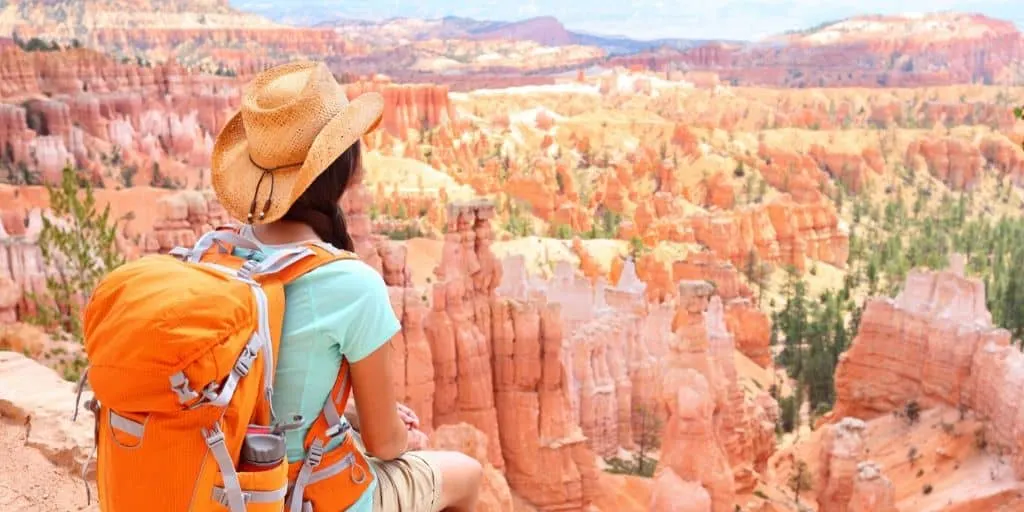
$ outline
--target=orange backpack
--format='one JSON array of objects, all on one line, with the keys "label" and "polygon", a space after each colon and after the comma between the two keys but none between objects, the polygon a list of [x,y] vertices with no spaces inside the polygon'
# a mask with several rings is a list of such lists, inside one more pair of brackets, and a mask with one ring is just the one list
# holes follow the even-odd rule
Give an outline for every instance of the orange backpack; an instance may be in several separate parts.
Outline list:
[{"label": "orange backpack", "polygon": [[[302,424],[301,417],[280,421],[272,407],[273,380],[285,309],[284,285],[325,263],[357,257],[326,244],[312,243],[266,255],[261,261],[232,254],[234,246],[259,251],[255,244],[229,226],[205,234],[192,249],[177,248],[168,255],[150,255],[120,266],[101,279],[84,310],[85,349],[90,365],[85,375],[95,395],[87,405],[96,417],[97,481],[101,511],[194,512],[283,512],[340,511],[352,506],[367,490],[375,478],[341,414],[349,397],[348,363],[345,359],[332,391],[305,438],[306,459],[289,464],[286,455],[281,462],[255,466],[242,459],[243,447],[270,445],[283,450],[284,431]],[[325,452],[328,443],[341,436],[342,444]]]}]

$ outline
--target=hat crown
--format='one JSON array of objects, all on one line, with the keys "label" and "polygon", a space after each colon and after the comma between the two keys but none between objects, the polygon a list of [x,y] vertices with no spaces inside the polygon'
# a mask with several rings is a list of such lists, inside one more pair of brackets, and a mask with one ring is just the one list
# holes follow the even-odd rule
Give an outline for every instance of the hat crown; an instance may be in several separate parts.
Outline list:
[{"label": "hat crown", "polygon": [[314,140],[330,119],[343,109],[348,102],[346,94],[324,63],[304,62],[292,63],[269,69],[256,76],[244,92],[240,110],[246,136],[249,142],[249,158],[257,165],[265,169],[271,169],[302,164]]}]

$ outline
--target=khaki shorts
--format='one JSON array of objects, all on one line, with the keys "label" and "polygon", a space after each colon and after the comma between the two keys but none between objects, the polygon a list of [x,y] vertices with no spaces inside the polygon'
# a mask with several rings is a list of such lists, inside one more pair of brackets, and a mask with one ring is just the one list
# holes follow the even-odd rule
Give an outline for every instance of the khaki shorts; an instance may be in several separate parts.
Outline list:
[{"label": "khaki shorts", "polygon": [[440,503],[441,483],[441,472],[431,465],[414,451],[410,451],[393,460],[385,461],[372,457],[367,457],[376,474],[378,482],[373,502],[373,512],[437,512]]}]

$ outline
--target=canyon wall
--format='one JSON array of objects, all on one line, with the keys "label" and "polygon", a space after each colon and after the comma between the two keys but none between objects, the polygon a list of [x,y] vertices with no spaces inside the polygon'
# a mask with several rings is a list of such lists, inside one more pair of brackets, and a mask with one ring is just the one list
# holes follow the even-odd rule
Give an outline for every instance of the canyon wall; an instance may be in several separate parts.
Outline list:
[{"label": "canyon wall", "polygon": [[[1012,67],[1024,49],[1024,37],[1017,31],[992,37],[944,41],[887,39],[868,42],[839,42],[824,45],[792,44],[776,48],[748,48],[718,43],[714,43],[683,50],[663,48],[633,55],[611,58],[610,64],[634,69],[708,71],[717,73],[722,82],[747,85],[805,87],[914,87],[944,85],[955,83],[1001,83],[1012,78]],[[901,66],[893,67],[893,61],[899,61]]]}]

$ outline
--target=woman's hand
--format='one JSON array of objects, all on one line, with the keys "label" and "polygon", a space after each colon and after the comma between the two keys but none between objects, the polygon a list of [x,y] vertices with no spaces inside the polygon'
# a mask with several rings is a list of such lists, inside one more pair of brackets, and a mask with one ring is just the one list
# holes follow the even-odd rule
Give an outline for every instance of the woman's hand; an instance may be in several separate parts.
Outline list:
[{"label": "woman's hand", "polygon": [[[406,426],[408,430],[418,429],[420,422],[418,417],[412,409],[402,403],[397,403],[397,412],[399,417]],[[360,423],[358,413],[354,401],[350,399],[344,412],[344,416],[355,430],[359,431]]]},{"label": "woman's hand", "polygon": [[356,408],[354,400],[350,398],[346,406],[345,410],[343,414],[345,418],[354,430],[360,431],[360,425],[357,408]]},{"label": "woman's hand", "polygon": [[410,431],[417,429],[420,425],[419,420],[414,411],[402,403],[397,403],[397,411],[399,416]]},{"label": "woman's hand", "polygon": [[414,428],[409,430],[408,437],[408,442],[407,449],[411,451],[422,450],[428,448],[428,438],[426,434],[417,429]]}]

